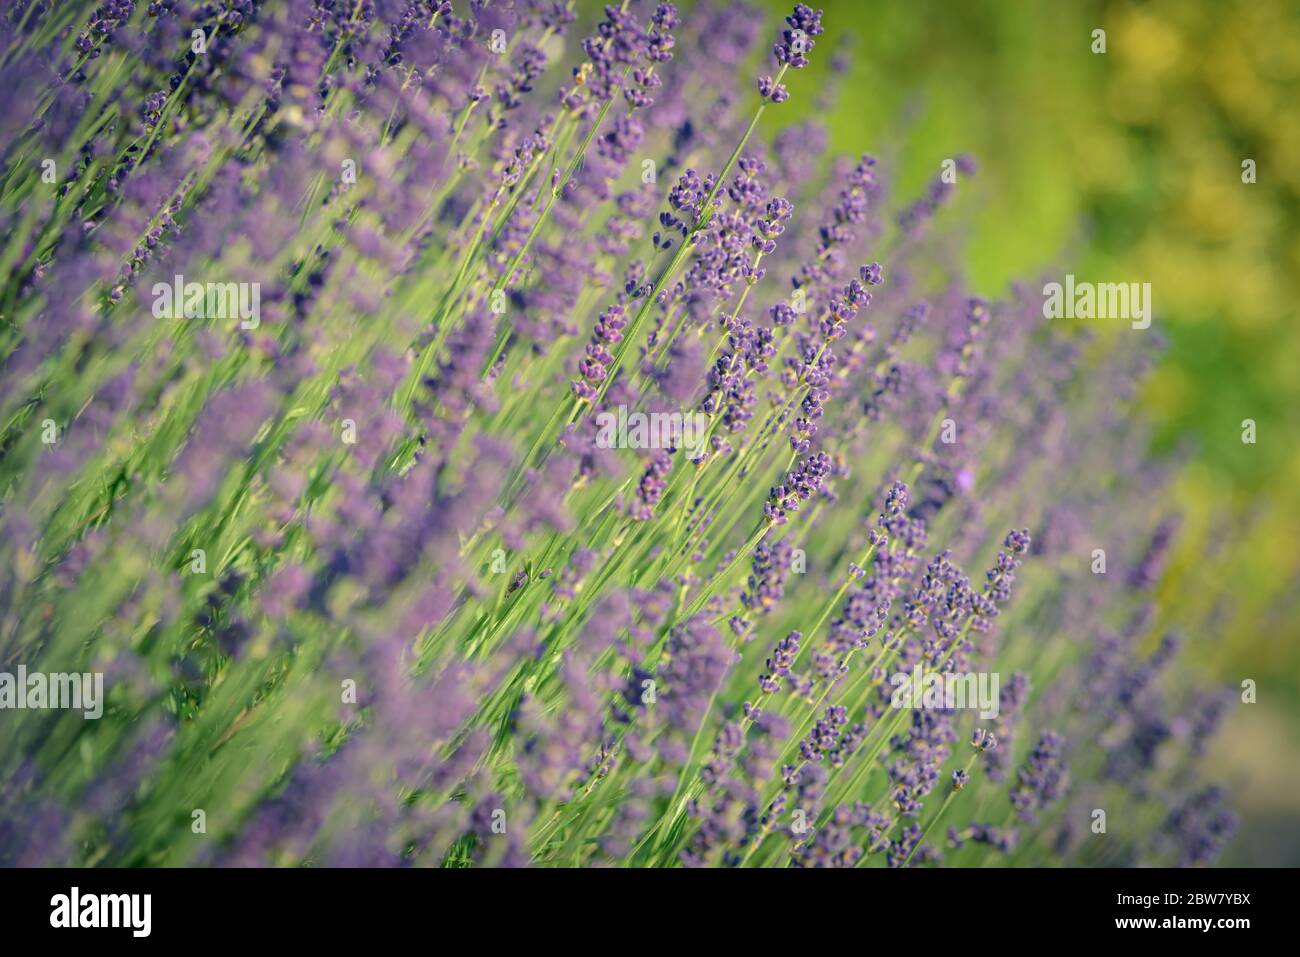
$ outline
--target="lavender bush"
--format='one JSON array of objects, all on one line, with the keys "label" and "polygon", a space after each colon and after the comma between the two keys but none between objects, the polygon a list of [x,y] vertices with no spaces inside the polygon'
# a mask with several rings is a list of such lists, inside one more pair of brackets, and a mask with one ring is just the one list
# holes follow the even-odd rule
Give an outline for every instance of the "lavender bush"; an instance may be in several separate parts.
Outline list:
[{"label": "lavender bush", "polygon": [[[399,865],[862,866],[1209,863],[1232,833],[1233,815],[1197,766],[1226,702],[1177,666],[1178,637],[1156,626],[1152,606],[1177,523],[1160,494],[1171,463],[1153,459],[1133,394],[1151,358],[1145,336],[1106,346],[1049,321],[1028,287],[989,302],[968,291],[942,227],[945,205],[978,171],[967,156],[949,158],[918,198],[892,196],[885,163],[868,156],[827,159],[819,115],[838,85],[800,82],[810,59],[844,60],[825,40],[821,14],[799,3],[781,24],[744,5],[623,3],[600,12],[553,0],[118,1],[101,3],[14,2],[3,13],[0,133],[0,672],[103,674],[103,717],[32,703],[0,712],[0,863],[27,865]],[[894,700],[898,687],[966,675],[1000,678],[992,710]]]}]

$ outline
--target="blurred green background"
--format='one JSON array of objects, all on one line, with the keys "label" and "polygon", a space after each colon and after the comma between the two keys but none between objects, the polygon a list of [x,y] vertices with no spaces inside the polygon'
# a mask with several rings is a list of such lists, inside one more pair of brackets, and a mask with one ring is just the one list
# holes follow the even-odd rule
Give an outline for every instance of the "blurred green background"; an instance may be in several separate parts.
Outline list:
[{"label": "blurred green background", "polygon": [[[903,197],[917,194],[946,158],[967,151],[980,162],[980,175],[961,189],[950,215],[964,231],[963,257],[970,282],[984,295],[1002,294],[1009,282],[1075,274],[1080,280],[1151,282],[1155,320],[1169,347],[1141,398],[1158,430],[1157,447],[1186,453],[1189,462],[1167,491],[1185,518],[1177,556],[1161,593],[1163,617],[1186,627],[1190,658],[1207,677],[1235,687],[1248,677],[1258,682],[1258,703],[1235,708],[1213,754],[1215,776],[1228,784],[1244,823],[1223,864],[1300,864],[1300,569],[1300,447],[1296,443],[1300,401],[1300,203],[1300,4],[1290,0],[1155,0],[1151,2],[949,2],[945,0],[822,0],[827,33],[817,43],[828,55],[849,41],[851,67],[827,123],[835,151],[876,153]],[[794,103],[809,103],[831,76],[827,54],[789,82]],[[1242,420],[1257,421],[1257,444],[1242,442]],[[1256,183],[1242,183],[1242,162],[1255,160]],[[1106,53],[1092,52],[1096,29],[1105,30]],[[788,12],[789,0],[768,3],[773,17]]]}]

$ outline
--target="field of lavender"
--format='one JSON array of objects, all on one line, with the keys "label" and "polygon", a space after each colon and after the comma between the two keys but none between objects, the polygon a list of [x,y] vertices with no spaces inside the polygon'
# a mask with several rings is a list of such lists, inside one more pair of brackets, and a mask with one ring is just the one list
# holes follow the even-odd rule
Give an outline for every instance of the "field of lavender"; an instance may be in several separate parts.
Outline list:
[{"label": "field of lavender", "polygon": [[826,41],[824,15],[799,3],[784,17],[720,2],[591,4],[548,0],[114,0],[100,4],[36,0],[8,4],[0,32],[0,865],[270,865],[859,867],[1210,864],[1233,836],[1237,818],[1204,755],[1223,718],[1253,692],[1209,682],[1183,662],[1186,642],[1211,640],[1212,627],[1175,634],[1158,611],[1158,593],[1182,519],[1166,491],[1182,460],[1151,453],[1152,426],[1136,396],[1161,347],[1159,332],[1122,321],[1106,336],[1046,317],[1039,276],[992,300],[969,289],[944,225],[949,202],[981,175],[975,158],[936,156],[922,191],[902,192],[889,154],[832,156],[820,118],[845,97],[853,50]]}]

